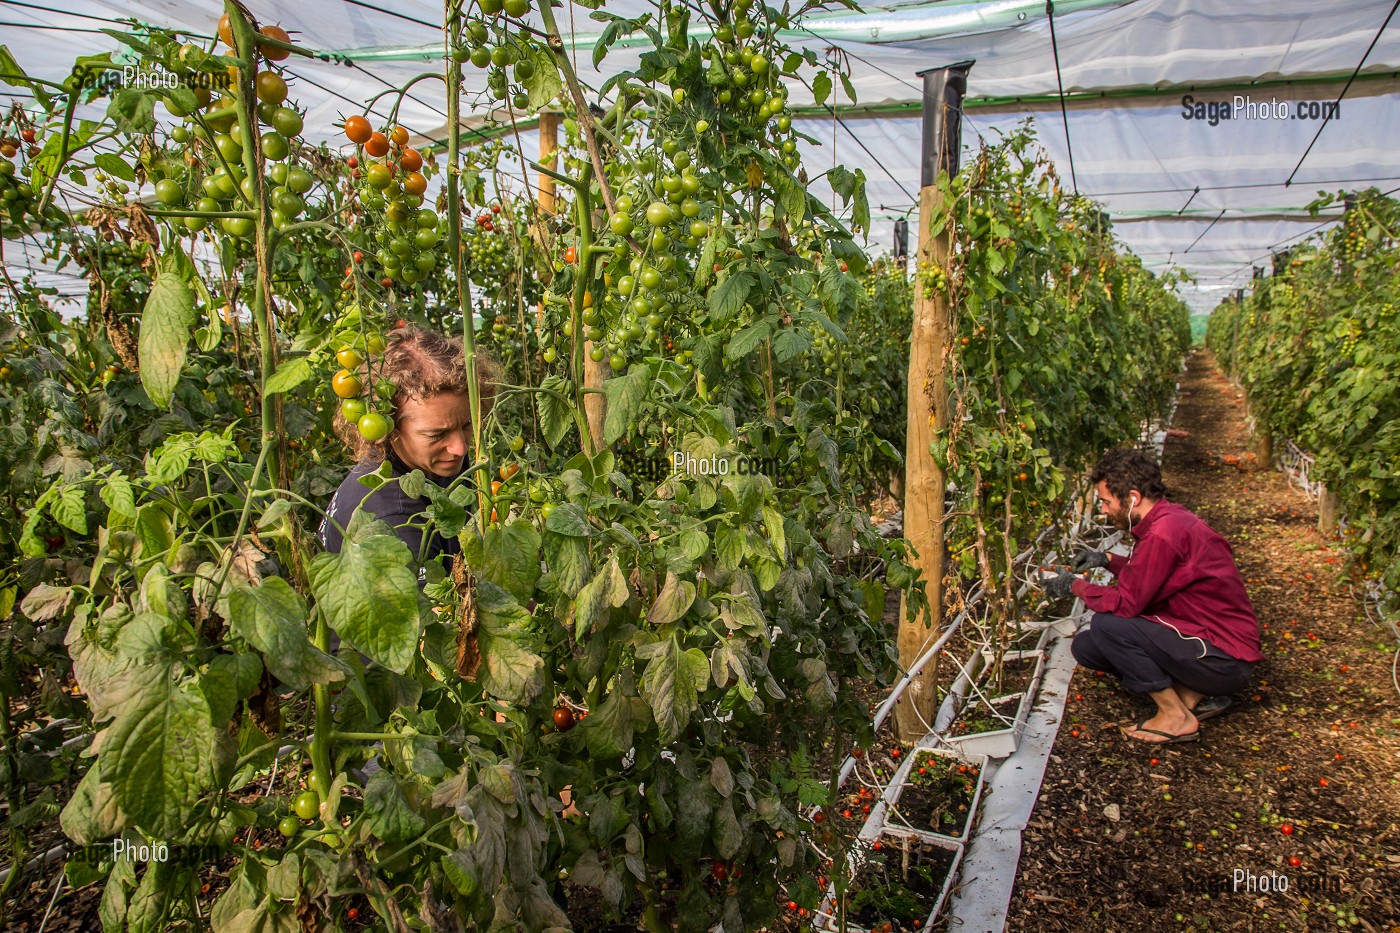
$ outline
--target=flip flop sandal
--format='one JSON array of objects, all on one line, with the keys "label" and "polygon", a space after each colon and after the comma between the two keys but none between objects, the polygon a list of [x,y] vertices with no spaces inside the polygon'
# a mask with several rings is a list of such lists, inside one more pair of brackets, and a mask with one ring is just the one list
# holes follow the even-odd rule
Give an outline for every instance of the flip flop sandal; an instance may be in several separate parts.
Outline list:
[{"label": "flip flop sandal", "polygon": [[1234,699],[1229,696],[1207,697],[1200,701],[1192,712],[1198,721],[1204,721],[1228,712],[1234,705]]},{"label": "flip flop sandal", "polygon": [[1176,735],[1153,729],[1145,728],[1145,720],[1135,726],[1131,731],[1146,733],[1164,737],[1166,741],[1158,742],[1137,738],[1124,731],[1124,737],[1150,745],[1161,745],[1182,744],[1197,741],[1200,737],[1199,730],[1191,733]]}]

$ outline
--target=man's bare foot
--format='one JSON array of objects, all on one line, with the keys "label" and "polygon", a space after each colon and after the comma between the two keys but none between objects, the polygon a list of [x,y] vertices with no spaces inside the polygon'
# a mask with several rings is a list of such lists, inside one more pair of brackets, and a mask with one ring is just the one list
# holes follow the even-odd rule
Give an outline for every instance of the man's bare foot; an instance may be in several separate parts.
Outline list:
[{"label": "man's bare foot", "polygon": [[1177,711],[1161,711],[1156,715],[1135,727],[1124,727],[1122,731],[1125,737],[1149,743],[1166,744],[1170,739],[1142,730],[1152,730],[1170,737],[1191,735],[1199,732],[1200,724],[1193,714],[1188,710]]},{"label": "man's bare foot", "polygon": [[1178,684],[1173,684],[1172,688],[1181,700],[1188,710],[1194,710],[1200,701],[1205,698],[1205,694],[1200,693]]}]

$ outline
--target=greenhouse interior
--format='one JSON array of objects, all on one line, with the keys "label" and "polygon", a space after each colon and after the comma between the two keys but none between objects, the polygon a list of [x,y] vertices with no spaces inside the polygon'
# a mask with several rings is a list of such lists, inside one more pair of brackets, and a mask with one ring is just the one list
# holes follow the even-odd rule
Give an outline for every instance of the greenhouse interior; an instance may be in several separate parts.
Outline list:
[{"label": "greenhouse interior", "polygon": [[1399,1],[1005,0],[412,0],[0,1],[0,665],[0,926],[15,931],[564,931],[950,931],[1400,931],[1400,54]]}]

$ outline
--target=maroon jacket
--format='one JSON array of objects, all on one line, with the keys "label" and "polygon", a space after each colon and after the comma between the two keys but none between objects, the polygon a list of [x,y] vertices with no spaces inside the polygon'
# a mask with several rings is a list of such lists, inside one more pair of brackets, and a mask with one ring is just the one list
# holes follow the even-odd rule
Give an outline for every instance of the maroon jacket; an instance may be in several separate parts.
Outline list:
[{"label": "maroon jacket", "polygon": [[1262,660],[1259,626],[1228,542],[1197,516],[1181,506],[1161,498],[1132,530],[1136,543],[1130,558],[1110,554],[1109,569],[1117,578],[1115,586],[1099,586],[1081,578],[1074,581],[1072,588],[1089,609],[1122,617],[1144,617],[1173,628],[1187,638],[1201,638],[1239,660],[1254,663]]}]

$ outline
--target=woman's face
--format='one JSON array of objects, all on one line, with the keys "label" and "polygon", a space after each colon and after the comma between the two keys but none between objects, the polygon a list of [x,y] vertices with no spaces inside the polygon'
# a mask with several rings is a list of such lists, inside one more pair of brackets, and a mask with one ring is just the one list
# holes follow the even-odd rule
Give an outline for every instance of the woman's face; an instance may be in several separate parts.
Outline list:
[{"label": "woman's face", "polygon": [[469,396],[464,392],[446,392],[427,398],[406,400],[400,407],[391,444],[393,449],[406,466],[439,477],[454,477],[461,471],[472,442]]}]

